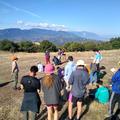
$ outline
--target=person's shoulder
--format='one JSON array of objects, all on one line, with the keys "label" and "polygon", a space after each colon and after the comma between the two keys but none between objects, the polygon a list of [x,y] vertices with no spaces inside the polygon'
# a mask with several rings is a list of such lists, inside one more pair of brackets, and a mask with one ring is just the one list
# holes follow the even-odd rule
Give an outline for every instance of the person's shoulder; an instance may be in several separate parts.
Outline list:
[{"label": "person's shoulder", "polygon": [[101,90],[108,90],[108,88],[104,86],[103,87],[102,85]]},{"label": "person's shoulder", "polygon": [[25,75],[21,78],[24,79],[29,78],[29,75]]}]

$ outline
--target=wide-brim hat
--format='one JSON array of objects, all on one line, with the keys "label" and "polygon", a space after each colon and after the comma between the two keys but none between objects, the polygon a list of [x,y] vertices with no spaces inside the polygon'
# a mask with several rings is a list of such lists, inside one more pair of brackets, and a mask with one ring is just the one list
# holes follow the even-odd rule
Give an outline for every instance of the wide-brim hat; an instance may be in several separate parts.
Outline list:
[{"label": "wide-brim hat", "polygon": [[45,72],[46,74],[50,74],[54,73],[55,68],[52,64],[49,64],[45,65]]},{"label": "wide-brim hat", "polygon": [[16,56],[12,56],[11,59],[13,61],[18,59],[18,57]]},{"label": "wide-brim hat", "polygon": [[79,65],[84,66],[86,65],[84,61],[82,60],[78,60],[76,64],[77,66],[81,66]]}]

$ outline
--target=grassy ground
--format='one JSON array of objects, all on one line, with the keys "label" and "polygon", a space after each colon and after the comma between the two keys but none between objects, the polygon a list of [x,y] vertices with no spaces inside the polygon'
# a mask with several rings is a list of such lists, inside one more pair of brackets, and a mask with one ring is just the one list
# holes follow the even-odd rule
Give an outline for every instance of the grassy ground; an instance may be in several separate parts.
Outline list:
[{"label": "grassy ground", "polygon": [[[16,91],[12,90],[12,82],[10,82],[11,68],[11,62],[10,57],[11,59],[12,54],[8,52],[0,52],[0,120],[22,120],[22,113],[20,113],[20,107],[23,95],[23,91]],[[33,65],[37,64],[38,61],[41,61],[44,65],[44,54],[42,53],[16,53],[16,54],[19,58],[19,59],[18,63],[20,68],[19,79],[20,82],[21,76],[22,76],[28,73],[30,66]],[[104,120],[105,115],[107,112],[107,105],[103,105],[99,104],[95,101],[91,101],[91,102],[88,100],[86,105],[83,106],[83,112],[85,112],[85,113],[82,118],[82,120]],[[115,67],[117,67],[117,63],[120,59],[120,50],[114,50],[112,51],[102,51],[103,56],[103,60],[101,64],[101,65],[106,67],[105,71],[106,71],[107,74],[103,77],[104,84],[108,84],[108,80],[111,78],[112,74],[110,71],[110,68]],[[79,59],[83,59],[85,62],[85,63],[89,65],[90,64],[92,60],[90,58],[95,54],[92,52],[79,52],[75,53],[67,53],[67,56],[72,55],[74,56],[75,61]],[[61,120],[64,120],[67,115],[67,103],[65,103],[65,104],[60,111]],[[42,114],[39,115],[38,120],[45,120],[46,116],[45,107],[43,102],[41,109]],[[53,56],[58,54],[56,53],[51,53],[51,59],[52,57]],[[41,77],[43,75],[39,73],[37,77]],[[43,98],[43,94],[41,93],[40,95],[42,99]],[[74,107],[74,111],[75,113],[75,109]]]}]

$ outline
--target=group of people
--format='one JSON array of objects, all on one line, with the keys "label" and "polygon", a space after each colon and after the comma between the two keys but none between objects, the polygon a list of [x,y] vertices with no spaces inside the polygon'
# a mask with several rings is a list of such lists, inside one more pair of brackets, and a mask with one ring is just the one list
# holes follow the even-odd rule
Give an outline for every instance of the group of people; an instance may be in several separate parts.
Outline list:
[{"label": "group of people", "polygon": [[[95,98],[99,103],[104,104],[108,103],[110,95],[108,88],[107,89],[104,85],[103,87],[103,83],[104,82],[99,79],[100,66],[100,61],[102,60],[102,56],[98,50],[95,50],[96,53],[91,65],[90,70],[85,64],[84,60],[79,60],[75,63],[73,58],[72,56],[68,56],[67,62],[64,68],[57,67],[57,73],[56,75],[54,63],[53,65],[50,60],[45,56],[46,63],[43,72],[45,73],[43,77],[38,79],[36,76],[38,71],[38,66],[32,66],[30,69],[29,75],[23,76],[20,83],[21,83],[20,88],[20,89],[24,89],[24,95],[21,107],[21,111],[23,112],[24,118],[26,120],[30,119],[29,118],[29,111],[31,111],[32,116],[32,120],[35,120],[36,114],[37,113],[39,113],[41,103],[40,94],[41,90],[43,91],[44,95],[44,101],[47,108],[48,116],[48,120],[58,120],[59,118],[58,109],[60,101],[62,96],[66,95],[67,96],[68,106],[68,115],[67,120],[72,120],[72,111],[73,105],[77,105],[77,114],[75,118],[75,120],[80,120],[81,113],[82,109],[82,104],[87,91],[88,91],[87,86],[94,83],[97,85],[96,91],[94,95]],[[111,119],[113,115],[114,108],[117,101],[119,104],[118,108],[120,111],[120,69],[118,69],[115,73],[112,78],[112,93],[109,104],[109,118]],[[17,89],[18,75],[19,70],[17,62],[18,58],[14,56],[12,60],[13,60],[12,65],[12,77],[14,78],[15,84],[14,89]],[[49,54],[49,59],[51,54],[47,53],[44,55]],[[63,90],[67,90],[67,95],[66,92]]]},{"label": "group of people", "polygon": [[[58,53],[56,57],[55,55],[52,60],[52,63],[53,61],[54,65],[58,65],[62,64],[61,60],[63,56],[64,60],[65,61],[66,61],[66,57],[65,50],[61,49],[58,49]],[[45,62],[46,64],[50,63],[50,54],[49,50],[46,50],[45,53]]]}]

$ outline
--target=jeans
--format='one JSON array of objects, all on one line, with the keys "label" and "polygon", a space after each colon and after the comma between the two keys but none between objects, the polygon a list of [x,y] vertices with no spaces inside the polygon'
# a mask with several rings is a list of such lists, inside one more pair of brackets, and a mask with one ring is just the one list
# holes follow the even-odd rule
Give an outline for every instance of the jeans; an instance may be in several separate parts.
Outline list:
[{"label": "jeans", "polygon": [[120,110],[120,94],[118,94],[114,92],[112,92],[109,104],[109,111],[108,111],[110,116],[111,116],[115,113],[113,113],[116,103],[118,103],[118,108],[116,109]]},{"label": "jeans", "polygon": [[90,75],[90,83],[96,83],[97,81],[97,72],[91,72]]}]

